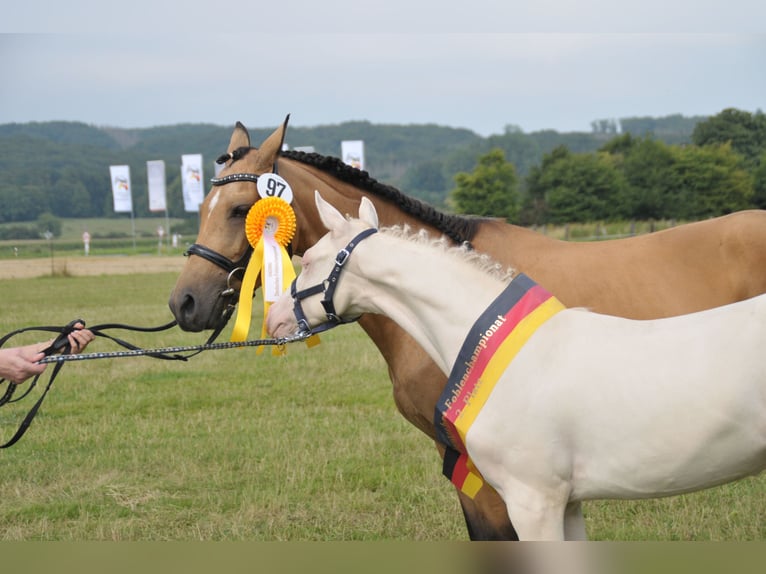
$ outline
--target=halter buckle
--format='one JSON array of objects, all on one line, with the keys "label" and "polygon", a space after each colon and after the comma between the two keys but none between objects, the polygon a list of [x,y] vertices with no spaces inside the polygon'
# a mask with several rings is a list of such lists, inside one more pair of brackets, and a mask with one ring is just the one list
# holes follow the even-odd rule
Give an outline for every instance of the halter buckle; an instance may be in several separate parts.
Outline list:
[{"label": "halter buckle", "polygon": [[337,266],[342,267],[346,262],[350,254],[350,252],[347,248],[343,248],[345,249],[340,250],[336,256],[335,263]]}]

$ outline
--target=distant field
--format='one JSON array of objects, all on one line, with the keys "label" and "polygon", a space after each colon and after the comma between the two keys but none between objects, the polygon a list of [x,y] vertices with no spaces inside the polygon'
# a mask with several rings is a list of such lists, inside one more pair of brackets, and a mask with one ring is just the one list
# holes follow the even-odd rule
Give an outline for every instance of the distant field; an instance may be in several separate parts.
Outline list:
[{"label": "distant field", "polygon": [[[125,214],[116,218],[88,218],[84,219],[74,218],[62,219],[62,235],[60,239],[64,241],[71,240],[81,240],[82,233],[86,230],[94,237],[105,237],[116,234],[130,235],[132,231],[131,221],[129,215]],[[157,229],[159,225],[165,227],[166,223],[165,217],[160,215],[156,217],[134,218],[135,232],[139,236],[157,237]],[[170,218],[169,222],[170,226],[180,223],[182,219]]]},{"label": "distant field", "polygon": [[[287,357],[257,356],[253,350],[210,351],[183,363],[140,358],[100,360],[66,364],[33,425],[19,444],[0,453],[0,540],[130,541],[188,541],[467,540],[462,515],[452,488],[442,476],[433,443],[403,419],[394,407],[385,363],[357,325],[323,333],[321,346],[308,350],[301,343],[290,346]],[[761,540],[766,538],[766,475],[688,496],[637,502],[598,502],[585,504],[586,525],[592,539],[631,540]],[[146,326],[162,324],[171,318],[166,302],[177,275],[168,273],[0,279],[0,324],[3,332],[28,325],[63,324],[78,316],[90,323],[124,322]],[[201,343],[206,335],[173,331],[160,334],[120,334],[146,347]],[[0,408],[0,438],[7,439],[34,400],[30,396],[19,404]],[[99,340],[88,351],[114,350],[110,342]],[[256,333],[261,317],[255,316],[253,329]],[[20,342],[42,338],[35,334]]]},{"label": "distant field", "polygon": [[142,273],[179,272],[185,262],[185,258],[180,253],[175,255],[143,255],[123,256],[93,255],[86,257],[80,255],[68,256],[57,255],[52,258],[12,258],[0,262],[0,279],[17,279],[50,276],[70,276],[74,277],[100,275],[118,275]]},{"label": "distant field", "polygon": [[[157,232],[158,227],[167,227],[165,217],[147,218],[136,218],[134,222],[135,228],[135,237],[133,233],[133,226],[129,217],[121,217],[113,219],[62,219],[62,235],[49,242],[45,239],[5,240],[0,241],[0,259],[51,257],[51,250],[54,257],[76,256],[85,254],[81,235],[86,230],[91,234],[90,255],[122,255],[155,254],[160,253],[164,255],[179,254],[185,250],[187,244],[194,241],[194,235],[179,235],[177,248],[172,248],[171,237],[165,232],[161,246]],[[35,225],[31,223],[22,224],[4,223],[0,227],[10,227],[20,225]],[[170,219],[169,223],[171,227],[181,222],[181,219]]]},{"label": "distant field", "polygon": [[[182,253],[187,245],[194,242],[196,235],[179,235],[177,248],[173,248],[167,235],[163,239],[163,244],[159,245],[156,227],[165,225],[165,218],[135,218],[136,235],[134,240],[130,219],[123,217],[114,219],[62,219],[62,236],[49,242],[43,239],[29,240],[0,240],[0,259],[50,257],[52,251],[54,257],[83,255],[82,232],[87,229],[92,237],[90,254],[95,255],[142,255],[156,254],[169,255]],[[553,238],[576,241],[589,241],[630,236],[674,226],[676,222],[669,221],[643,222],[587,223],[555,226],[549,225],[533,228]],[[170,219],[171,227],[182,220]],[[0,227],[16,225],[5,223]]]}]

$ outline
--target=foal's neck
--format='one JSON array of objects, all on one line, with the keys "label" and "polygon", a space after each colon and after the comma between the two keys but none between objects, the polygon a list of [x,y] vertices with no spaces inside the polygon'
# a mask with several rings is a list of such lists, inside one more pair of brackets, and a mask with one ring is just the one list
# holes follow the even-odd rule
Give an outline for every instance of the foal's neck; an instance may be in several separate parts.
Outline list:
[{"label": "foal's neck", "polygon": [[406,331],[419,343],[445,374],[449,373],[467,333],[478,317],[505,287],[506,283],[478,269],[476,265],[440,248],[383,233],[371,237],[368,245],[360,244],[370,248],[358,255],[356,268],[363,283],[355,292],[354,301],[362,311],[382,314],[390,318]]}]

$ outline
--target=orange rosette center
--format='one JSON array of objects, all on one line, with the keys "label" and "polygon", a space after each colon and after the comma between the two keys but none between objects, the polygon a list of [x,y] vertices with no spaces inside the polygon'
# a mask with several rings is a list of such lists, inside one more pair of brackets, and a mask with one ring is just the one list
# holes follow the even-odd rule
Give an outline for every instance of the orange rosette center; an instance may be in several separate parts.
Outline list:
[{"label": "orange rosette center", "polygon": [[246,218],[245,227],[246,235],[250,244],[254,249],[264,233],[272,235],[277,243],[282,247],[286,247],[292,239],[296,230],[296,216],[290,205],[285,201],[276,197],[268,197],[258,201],[251,207]]}]

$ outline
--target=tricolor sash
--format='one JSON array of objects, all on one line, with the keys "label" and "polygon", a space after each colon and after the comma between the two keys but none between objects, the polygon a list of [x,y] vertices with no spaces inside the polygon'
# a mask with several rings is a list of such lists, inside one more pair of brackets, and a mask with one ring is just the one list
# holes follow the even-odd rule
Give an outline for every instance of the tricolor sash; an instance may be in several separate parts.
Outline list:
[{"label": "tricolor sash", "polygon": [[445,388],[436,404],[435,421],[437,437],[447,448],[444,460],[443,473],[463,492],[473,499],[483,483],[483,479],[468,456],[465,444],[467,432],[488,399],[495,385],[504,371],[526,342],[542,324],[565,307],[552,295],[525,275],[520,274],[511,281],[507,287],[482,314],[470,330],[462,346]]}]

